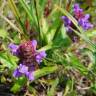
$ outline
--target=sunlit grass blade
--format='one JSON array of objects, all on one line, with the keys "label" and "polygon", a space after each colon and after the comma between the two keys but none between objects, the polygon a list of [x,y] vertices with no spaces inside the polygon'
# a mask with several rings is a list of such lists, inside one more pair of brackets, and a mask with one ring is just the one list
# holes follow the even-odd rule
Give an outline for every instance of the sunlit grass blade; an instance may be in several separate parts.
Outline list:
[{"label": "sunlit grass blade", "polygon": [[33,20],[33,18],[32,18],[29,6],[26,4],[25,0],[19,0],[20,4],[21,4],[25,11],[28,15],[29,19],[30,17],[31,23]]},{"label": "sunlit grass blade", "polygon": [[14,0],[8,0],[9,5],[11,8],[16,18],[19,19],[20,17],[19,11],[18,10],[14,2]]},{"label": "sunlit grass blade", "polygon": [[8,0],[9,7],[11,8],[14,14],[14,16],[15,16],[19,26],[19,28],[22,32],[23,34],[23,32],[26,33],[26,31],[24,25],[21,20],[19,11],[14,1],[15,0]]},{"label": "sunlit grass blade", "polygon": [[74,91],[73,86],[74,88],[74,79],[70,79],[72,80],[68,80],[66,86],[66,88],[65,88],[63,96],[77,96],[75,92]]},{"label": "sunlit grass blade", "polygon": [[50,67],[46,67],[41,69],[39,69],[35,71],[34,70],[34,75],[35,79],[39,79],[37,78],[47,75],[51,73],[54,73],[57,69],[58,71],[58,66],[54,66]]},{"label": "sunlit grass blade", "polygon": [[0,14],[0,17],[6,21],[10,26],[18,32],[22,33],[22,31],[14,24],[8,19],[4,16],[5,15]]},{"label": "sunlit grass blade", "polygon": [[55,96],[55,94],[56,88],[59,82],[59,79],[57,77],[56,80],[53,81],[51,85],[51,87],[48,91],[47,96]]}]

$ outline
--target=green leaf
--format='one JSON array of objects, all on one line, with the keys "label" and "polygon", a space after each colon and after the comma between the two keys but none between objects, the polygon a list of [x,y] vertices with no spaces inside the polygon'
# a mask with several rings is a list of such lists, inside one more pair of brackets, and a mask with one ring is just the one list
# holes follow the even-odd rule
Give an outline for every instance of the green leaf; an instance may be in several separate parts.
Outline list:
[{"label": "green leaf", "polygon": [[53,81],[51,85],[51,87],[48,91],[47,96],[55,96],[55,94],[56,88],[59,82],[59,79],[57,77],[56,80]]},{"label": "green leaf", "polygon": [[7,30],[1,29],[0,30],[0,38],[1,36],[4,40],[8,35],[8,32],[5,31]]},{"label": "green leaf", "polygon": [[3,66],[7,67],[11,69],[12,67],[12,69],[16,68],[17,65],[16,62],[18,59],[14,56],[7,53],[1,53],[0,51],[0,61],[3,65]]},{"label": "green leaf", "polygon": [[83,75],[87,75],[88,74],[88,70],[80,61],[76,56],[70,53],[69,52],[70,64],[73,69],[75,69],[79,70],[79,72]]},{"label": "green leaf", "polygon": [[61,28],[59,33],[58,31],[58,34],[54,40],[53,43],[53,48],[55,45],[58,49],[58,47],[63,47],[67,48],[69,45],[70,47],[71,41],[67,35],[66,36],[66,31],[64,25],[63,27],[63,24]]},{"label": "green leaf", "polygon": [[95,94],[96,94],[96,80],[91,86],[89,91]]},{"label": "green leaf", "polygon": [[19,92],[22,87],[26,84],[27,80],[25,77],[20,77],[15,83],[11,89],[12,92],[15,93]]},{"label": "green leaf", "polygon": [[30,85],[29,84],[28,89],[29,92],[34,94],[34,96],[38,95],[37,94],[37,92],[35,88]]},{"label": "green leaf", "polygon": [[25,0],[21,0],[19,1],[20,3],[23,7],[25,11],[28,15],[31,21],[33,21],[33,19],[31,15],[29,7],[26,3]]},{"label": "green leaf", "polygon": [[58,66],[54,66],[50,67],[45,67],[41,69],[36,70],[34,73],[34,75],[35,79],[39,79],[37,78],[47,75],[51,73],[54,73],[58,68]]},{"label": "green leaf", "polygon": [[63,96],[77,96],[76,93],[73,88],[74,86],[74,80],[72,79],[70,80],[68,80],[66,86],[66,88],[65,88]]},{"label": "green leaf", "polygon": [[15,4],[14,0],[8,0],[9,5],[11,8],[14,14],[19,21],[20,15],[20,14]]}]

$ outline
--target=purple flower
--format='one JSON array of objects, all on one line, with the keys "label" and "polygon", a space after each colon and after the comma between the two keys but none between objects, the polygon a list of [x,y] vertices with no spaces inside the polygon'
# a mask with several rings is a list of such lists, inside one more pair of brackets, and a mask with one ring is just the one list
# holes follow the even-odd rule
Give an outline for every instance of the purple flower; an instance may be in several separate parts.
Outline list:
[{"label": "purple flower", "polygon": [[14,44],[10,43],[8,47],[11,51],[11,52],[13,55],[17,55],[17,50],[19,46]]},{"label": "purple flower", "polygon": [[27,77],[28,79],[32,81],[34,79],[33,72],[34,71],[37,69],[35,68],[37,63],[40,64],[42,61],[46,56],[46,55],[45,51],[38,52],[36,49],[37,43],[37,41],[35,40],[31,40],[33,41],[28,41],[23,43],[19,45],[18,46],[14,44],[10,44],[9,47],[11,50],[12,54],[18,56],[19,60],[19,65],[17,69],[13,72],[13,76],[15,77],[19,77],[23,75]]},{"label": "purple flower", "polygon": [[30,41],[32,42],[32,46],[34,47],[34,51],[35,49],[36,51],[37,41],[35,40]]},{"label": "purple flower", "polygon": [[22,64],[20,64],[18,68],[14,70],[16,71],[13,72],[13,76],[16,77],[22,77],[20,76],[25,75],[30,81],[34,80],[33,72],[32,69],[29,73],[28,68],[28,67]]},{"label": "purple flower", "polygon": [[76,10],[80,9],[79,6],[80,5],[76,3],[75,5],[74,3],[74,10]]},{"label": "purple flower", "polygon": [[84,16],[83,9],[82,10],[79,6],[79,4],[74,4],[74,6],[73,10],[75,18],[78,19]]},{"label": "purple flower", "polygon": [[70,28],[72,24],[71,20],[69,19],[67,18],[69,17],[63,16],[60,18],[64,21],[64,25],[66,28],[67,32],[72,32],[72,30]]},{"label": "purple flower", "polygon": [[36,54],[36,60],[38,63],[39,65],[42,61],[42,59],[46,57],[46,55],[45,51],[41,51],[37,56]]},{"label": "purple flower", "polygon": [[90,16],[89,14],[86,14],[84,17],[79,19],[78,22],[80,26],[83,26],[81,27],[85,30],[87,30],[94,27],[93,26],[89,21],[88,18],[89,20]]},{"label": "purple flower", "polygon": [[29,80],[32,81],[34,80],[34,76],[33,72],[28,72],[27,75],[26,75]]},{"label": "purple flower", "polygon": [[71,23],[72,23],[70,19],[67,18],[69,17],[63,16],[61,17],[64,22],[64,24],[66,27],[71,25]]},{"label": "purple flower", "polygon": [[17,78],[22,76],[22,73],[18,71],[20,70],[17,68],[16,68],[13,73],[13,77],[17,77]]},{"label": "purple flower", "polygon": [[93,25],[89,22],[88,18],[89,20],[90,16],[89,14],[85,14],[84,16],[83,9],[82,10],[79,6],[79,4],[74,4],[74,10],[73,8],[75,17],[77,20],[79,25],[85,30],[87,30],[93,27]]},{"label": "purple flower", "polygon": [[[85,30],[87,30],[93,27],[93,26],[89,21],[90,15],[88,14],[84,14],[83,9],[82,9],[78,6],[80,5],[76,3],[75,5],[74,3],[74,7],[73,10],[75,19],[77,20],[79,25]],[[61,17],[64,22],[64,24],[67,30],[67,32],[72,32],[72,29],[71,31],[70,27],[75,28],[73,26],[75,25],[67,18],[69,17],[63,16]]]},{"label": "purple flower", "polygon": [[21,64],[19,66],[19,72],[23,74],[26,74],[28,71],[28,66]]}]

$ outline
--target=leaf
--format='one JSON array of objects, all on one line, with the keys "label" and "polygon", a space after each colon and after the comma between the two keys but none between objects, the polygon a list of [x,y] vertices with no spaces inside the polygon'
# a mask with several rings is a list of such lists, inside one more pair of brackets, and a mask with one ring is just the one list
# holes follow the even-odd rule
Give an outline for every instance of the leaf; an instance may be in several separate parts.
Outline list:
[{"label": "leaf", "polygon": [[11,8],[14,14],[19,21],[20,15],[20,14],[15,4],[14,0],[8,0],[9,5]]},{"label": "leaf", "polygon": [[28,15],[31,21],[33,21],[33,19],[31,15],[29,7],[26,3],[25,0],[21,0],[19,1],[20,3],[23,7],[25,11]]},{"label": "leaf", "polygon": [[4,40],[8,35],[9,34],[5,31],[7,30],[2,29],[0,29],[0,38],[1,36]]},{"label": "leaf", "polygon": [[56,88],[59,82],[59,79],[57,77],[56,80],[53,81],[51,85],[51,87],[48,91],[47,94],[47,96],[55,96],[55,94]]},{"label": "leaf", "polygon": [[95,94],[96,94],[96,81],[91,85],[90,89],[90,93],[91,92]]},{"label": "leaf", "polygon": [[70,60],[70,64],[73,69],[75,69],[79,70],[79,72],[83,75],[87,75],[88,74],[88,70],[79,60],[76,56],[70,53],[69,56]]},{"label": "leaf", "polygon": [[63,96],[77,96],[76,93],[73,88],[74,86],[74,80],[72,79],[70,80],[68,80],[66,86],[66,88],[65,88]]},{"label": "leaf", "polygon": [[34,94],[34,96],[38,95],[37,94],[37,92],[35,88],[30,85],[29,84],[28,89],[29,92]]},{"label": "leaf", "polygon": [[[27,36],[22,32],[26,32],[25,29],[24,25],[21,20],[19,11],[14,1],[15,0],[8,0],[9,7],[11,8],[14,14],[19,25],[19,28],[14,28],[19,30],[17,31],[19,32],[25,36],[27,39]],[[14,24],[13,24],[8,20],[6,19],[7,22],[13,27],[15,27]],[[21,1],[23,0],[19,0]]]},{"label": "leaf", "polygon": [[20,90],[24,85],[25,84],[26,84],[27,79],[24,77],[20,77],[15,83],[11,89],[12,92],[15,93],[19,92]]},{"label": "leaf", "polygon": [[69,45],[70,47],[71,41],[67,35],[66,36],[66,31],[64,25],[63,27],[63,24],[61,28],[59,33],[58,31],[58,34],[54,40],[53,43],[53,48],[55,45],[58,49],[58,47],[63,47],[67,48]]},{"label": "leaf", "polygon": [[3,66],[7,67],[11,69],[12,67],[12,69],[16,68],[17,64],[16,65],[17,58],[16,57],[6,53],[1,53],[0,51],[0,61],[3,65]]},{"label": "leaf", "polygon": [[41,69],[36,70],[34,73],[35,80],[36,79],[37,79],[43,76],[47,75],[51,73],[54,73],[58,68],[58,66],[54,66],[50,67],[45,67]]}]

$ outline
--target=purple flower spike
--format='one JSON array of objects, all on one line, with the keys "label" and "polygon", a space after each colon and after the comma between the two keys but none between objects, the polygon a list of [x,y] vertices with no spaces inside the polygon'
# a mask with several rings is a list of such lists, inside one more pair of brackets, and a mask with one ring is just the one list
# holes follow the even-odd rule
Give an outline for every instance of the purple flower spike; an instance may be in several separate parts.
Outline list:
[{"label": "purple flower spike", "polygon": [[9,47],[10,50],[13,55],[17,55],[17,53],[18,45],[17,45],[10,43],[8,47]]},{"label": "purple flower spike", "polygon": [[[75,5],[74,3],[74,7],[73,10],[75,19],[77,20],[79,25],[85,30],[87,30],[93,27],[93,26],[89,21],[90,15],[88,14],[84,14],[83,9],[82,9],[78,6],[80,5],[76,3]],[[71,32],[73,31],[69,28],[75,26],[73,24],[68,18],[69,17],[63,16],[61,17],[64,22],[64,24],[67,30],[67,32]],[[73,25],[73,26],[72,26],[72,25]]]},{"label": "purple flower spike", "polygon": [[19,59],[19,64],[18,68],[15,68],[17,69],[13,72],[13,76],[15,77],[19,77],[23,75],[27,77],[30,81],[34,80],[33,72],[36,70],[36,66],[37,62],[39,65],[42,61],[42,59],[46,57],[46,55],[45,51],[38,52],[36,49],[37,43],[37,41],[35,40],[31,40],[33,41],[27,41],[23,43],[18,46],[13,44],[10,44],[9,47],[14,55],[15,53],[16,55]]},{"label": "purple flower spike", "polygon": [[75,17],[78,21],[79,25],[82,26],[83,29],[86,30],[87,30],[93,27],[93,25],[89,22],[88,18],[89,20],[90,16],[89,14],[85,14],[84,16],[83,9],[82,10],[79,6],[79,4],[75,4],[74,7],[74,13]]},{"label": "purple flower spike", "polygon": [[39,65],[42,61],[42,59],[46,57],[46,55],[45,51],[40,52],[36,57],[36,61],[38,62]]}]

